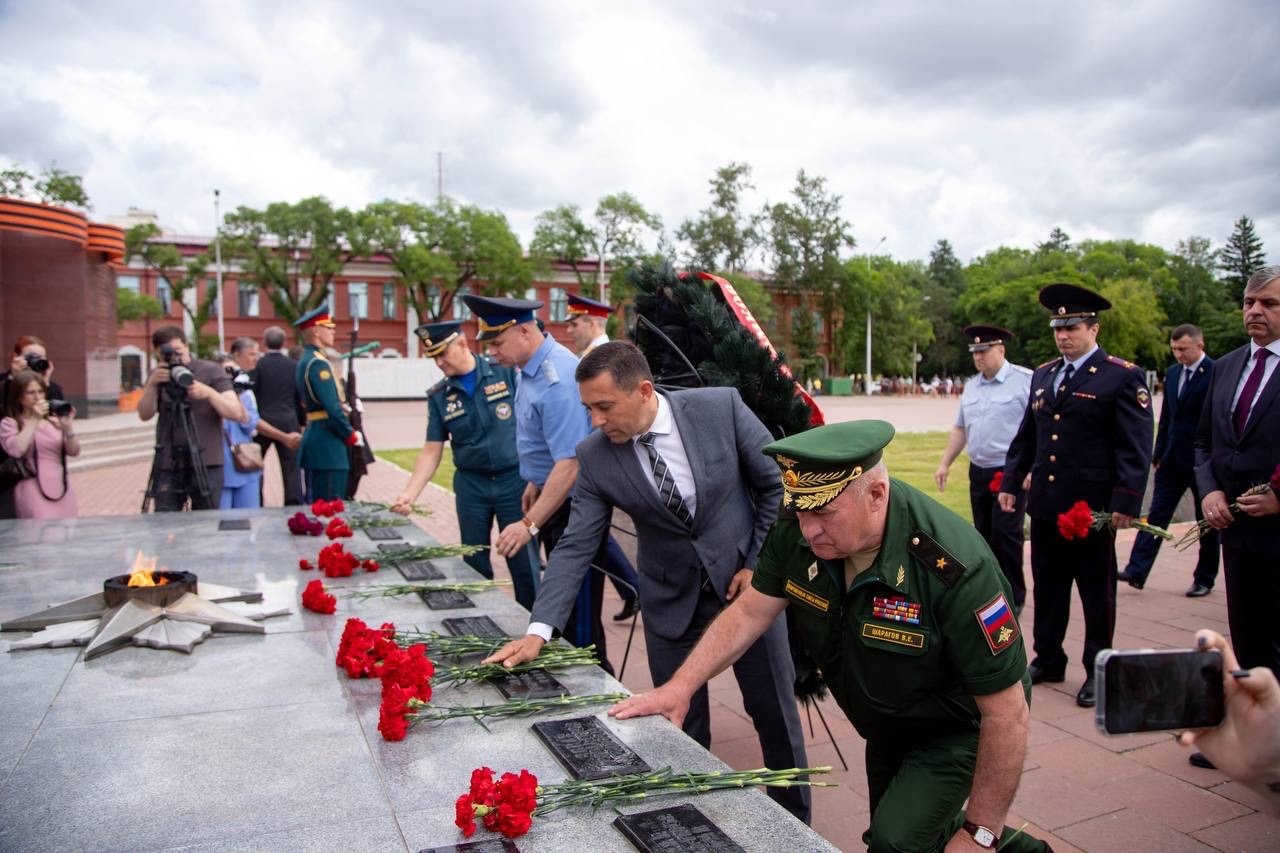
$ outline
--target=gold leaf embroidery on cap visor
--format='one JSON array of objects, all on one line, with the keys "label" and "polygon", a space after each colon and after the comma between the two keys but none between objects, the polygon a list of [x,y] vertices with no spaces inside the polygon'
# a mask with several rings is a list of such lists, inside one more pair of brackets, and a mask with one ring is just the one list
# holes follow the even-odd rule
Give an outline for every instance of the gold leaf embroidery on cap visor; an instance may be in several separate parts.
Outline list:
[{"label": "gold leaf embroidery on cap visor", "polygon": [[792,470],[785,471],[782,478],[784,487],[784,506],[801,511],[805,511],[820,507],[834,499],[848,484],[863,474],[862,466],[856,466],[852,470],[844,469],[833,471],[796,473]]}]

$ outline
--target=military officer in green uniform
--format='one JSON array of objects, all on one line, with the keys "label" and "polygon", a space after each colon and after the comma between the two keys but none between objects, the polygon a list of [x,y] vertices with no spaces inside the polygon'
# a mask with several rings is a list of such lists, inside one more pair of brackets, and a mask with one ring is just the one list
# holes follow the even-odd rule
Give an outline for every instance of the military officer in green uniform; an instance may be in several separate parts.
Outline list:
[{"label": "military officer in green uniform", "polygon": [[793,435],[763,448],[781,466],[784,510],[763,546],[750,589],[720,615],[673,678],[659,689],[627,699],[609,711],[618,718],[660,713],[679,725],[693,691],[729,665],[788,606],[807,652],[816,660],[835,699],[865,740],[871,825],[862,838],[871,851],[1047,850],[1043,842],[1002,826],[1020,778],[1028,733],[1030,684],[1020,628],[1012,609],[1012,591],[988,545],[971,525],[909,485],[890,478],[880,456],[893,435],[893,426],[880,420],[834,424]]},{"label": "military officer in green uniform", "polygon": [[335,339],[335,326],[325,305],[300,316],[293,325],[301,331],[306,348],[296,370],[296,382],[307,419],[299,451],[299,466],[303,469],[307,503],[319,499],[335,499],[343,496],[350,465],[348,447],[362,445],[362,435],[352,428],[345,409],[345,390],[325,355],[326,348],[332,347]]},{"label": "military officer in green uniform", "polygon": [[[411,479],[390,509],[405,514],[435,473],[443,456],[444,441],[449,440],[455,467],[453,485],[462,544],[488,546],[495,515],[501,528],[522,519],[521,498],[525,487],[516,450],[516,420],[514,416],[515,369],[496,365],[472,352],[457,320],[420,325],[416,331],[424,346],[424,355],[433,358],[445,377],[428,390],[428,419],[425,442],[417,457]],[[529,548],[521,548],[507,560],[517,602],[531,610],[537,592]],[[487,548],[463,559],[486,579],[494,576]]]}]

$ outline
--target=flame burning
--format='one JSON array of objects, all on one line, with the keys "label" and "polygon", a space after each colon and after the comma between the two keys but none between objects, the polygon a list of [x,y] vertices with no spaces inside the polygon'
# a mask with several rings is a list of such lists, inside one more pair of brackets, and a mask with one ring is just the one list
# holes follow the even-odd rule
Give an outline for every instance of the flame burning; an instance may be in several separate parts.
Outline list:
[{"label": "flame burning", "polygon": [[139,550],[129,575],[128,587],[151,587],[168,584],[168,579],[164,577],[156,578],[156,565],[158,561],[158,556],[147,557]]}]

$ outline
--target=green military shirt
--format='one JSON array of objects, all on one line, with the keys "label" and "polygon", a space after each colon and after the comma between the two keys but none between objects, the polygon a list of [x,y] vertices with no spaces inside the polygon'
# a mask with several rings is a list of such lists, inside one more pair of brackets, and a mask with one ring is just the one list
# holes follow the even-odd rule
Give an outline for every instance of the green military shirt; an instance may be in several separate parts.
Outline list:
[{"label": "green military shirt", "polygon": [[810,550],[795,519],[779,519],[765,541],[752,583],[763,594],[786,599],[807,652],[816,660],[834,697],[862,736],[868,739],[978,730],[981,715],[972,696],[996,693],[1020,681],[1030,690],[1021,632],[1010,604],[1012,592],[987,544],[970,524],[907,484],[891,479],[885,534],[876,560],[845,589],[844,561],[819,560]]}]

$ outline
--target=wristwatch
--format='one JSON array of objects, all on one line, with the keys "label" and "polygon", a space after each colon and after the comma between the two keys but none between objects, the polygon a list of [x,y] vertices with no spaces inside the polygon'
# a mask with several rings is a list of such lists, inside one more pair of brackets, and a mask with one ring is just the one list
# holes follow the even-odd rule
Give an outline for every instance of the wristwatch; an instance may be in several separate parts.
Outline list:
[{"label": "wristwatch", "polygon": [[539,526],[526,516],[523,516],[521,520],[526,527],[531,537],[538,535],[539,531]]},{"label": "wristwatch", "polygon": [[976,843],[981,847],[987,849],[995,849],[999,837],[989,828],[965,820],[962,825],[963,829],[971,835]]}]

